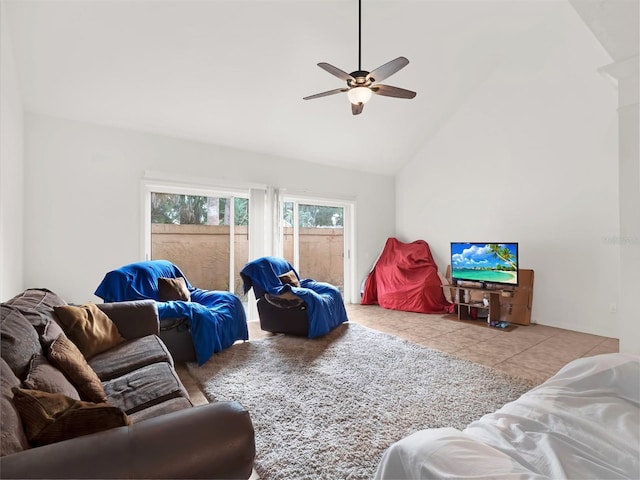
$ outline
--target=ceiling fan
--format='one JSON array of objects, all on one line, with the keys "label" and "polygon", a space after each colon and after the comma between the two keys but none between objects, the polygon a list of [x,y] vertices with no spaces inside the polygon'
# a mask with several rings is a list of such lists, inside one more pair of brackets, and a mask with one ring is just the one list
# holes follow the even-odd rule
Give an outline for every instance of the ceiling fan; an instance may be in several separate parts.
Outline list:
[{"label": "ceiling fan", "polygon": [[385,64],[370,72],[361,69],[361,0],[358,0],[358,70],[348,73],[328,63],[323,62],[316,64],[321,68],[339,78],[347,83],[347,87],[339,88],[305,97],[302,99],[309,100],[339,93],[346,92],[351,103],[353,115],[359,115],[363,110],[364,104],[370,99],[373,93],[385,96],[410,99],[416,97],[416,92],[392,86],[375,83],[385,79],[397,72],[408,64],[409,60],[404,57],[399,57]]}]

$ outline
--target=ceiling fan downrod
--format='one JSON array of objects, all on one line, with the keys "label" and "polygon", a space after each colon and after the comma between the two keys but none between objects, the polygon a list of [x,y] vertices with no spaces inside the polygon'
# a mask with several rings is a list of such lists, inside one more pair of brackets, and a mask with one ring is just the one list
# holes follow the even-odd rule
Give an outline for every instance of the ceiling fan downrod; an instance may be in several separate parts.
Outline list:
[{"label": "ceiling fan downrod", "polygon": [[358,0],[358,70],[360,71],[362,70],[361,65],[361,0]]}]

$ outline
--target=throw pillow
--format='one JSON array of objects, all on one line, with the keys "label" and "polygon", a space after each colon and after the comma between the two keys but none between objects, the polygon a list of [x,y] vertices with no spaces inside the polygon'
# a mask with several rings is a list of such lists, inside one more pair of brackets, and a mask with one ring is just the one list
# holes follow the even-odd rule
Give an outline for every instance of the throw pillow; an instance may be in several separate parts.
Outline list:
[{"label": "throw pillow", "polygon": [[279,308],[294,308],[304,304],[304,301],[299,297],[291,292],[284,292],[278,295],[273,295],[266,292],[264,296],[267,302]]},{"label": "throw pillow", "polygon": [[10,455],[27,449],[30,447],[23,428],[21,418],[13,400],[14,396],[12,390],[15,387],[19,387],[21,383],[4,359],[0,356],[0,456]]},{"label": "throw pillow", "polygon": [[278,276],[282,284],[287,284],[291,285],[295,287],[299,287],[300,285],[299,281],[294,271],[290,269],[290,271],[284,274]]},{"label": "throw pillow", "polygon": [[158,295],[159,301],[165,302],[166,301],[190,301],[190,293],[186,285],[185,279],[181,277],[171,278],[160,277],[158,280]]},{"label": "throw pillow", "polygon": [[15,387],[11,390],[14,395],[14,402],[21,418],[27,438],[32,445],[36,446],[49,444],[117,427],[129,425],[129,420],[126,414],[120,409],[106,403],[95,403],[79,401],[58,393],[52,393]]},{"label": "throw pillow", "polygon": [[60,335],[49,347],[47,352],[49,361],[60,369],[78,390],[82,399],[94,402],[105,402],[107,399],[104,389],[96,373],[89,365],[77,346],[64,335]]},{"label": "throw pillow", "polygon": [[88,303],[81,306],[75,306],[67,305],[54,307],[54,311],[67,337],[76,344],[84,356],[88,359],[99,353],[106,351],[125,341],[112,320],[93,303]]},{"label": "throw pillow", "polygon": [[71,398],[81,400],[77,390],[59,369],[50,364],[45,356],[41,354],[34,354],[31,360],[30,367],[26,378],[23,383],[28,389],[45,391],[51,393],[59,393]]},{"label": "throw pillow", "polygon": [[0,350],[4,359],[18,378],[23,379],[28,371],[30,361],[33,354],[42,351],[37,332],[24,316],[17,310],[12,307],[8,307],[3,304],[0,308]]},{"label": "throw pillow", "polygon": [[40,336],[40,340],[44,348],[48,348],[54,340],[55,340],[61,335],[66,336],[60,326],[57,322],[53,320],[49,320],[44,327],[43,331]]}]

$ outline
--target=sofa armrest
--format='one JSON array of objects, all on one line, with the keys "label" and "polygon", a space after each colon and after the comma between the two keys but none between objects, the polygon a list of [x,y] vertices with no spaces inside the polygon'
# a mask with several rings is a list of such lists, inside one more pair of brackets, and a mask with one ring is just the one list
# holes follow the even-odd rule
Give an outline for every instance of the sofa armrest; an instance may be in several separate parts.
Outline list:
[{"label": "sofa armrest", "polygon": [[255,456],[255,443],[253,426],[248,412],[237,402],[218,402],[185,409],[150,419],[131,425],[27,450],[0,458],[0,469],[3,478],[82,478],[86,479],[103,478],[147,478],[151,479],[172,478],[247,478],[251,475]]},{"label": "sofa armrest", "polygon": [[97,305],[116,325],[120,333],[124,338],[129,339],[141,337],[152,334],[159,335],[159,320],[156,302],[152,300],[138,300],[134,301],[119,302],[98,304]]}]

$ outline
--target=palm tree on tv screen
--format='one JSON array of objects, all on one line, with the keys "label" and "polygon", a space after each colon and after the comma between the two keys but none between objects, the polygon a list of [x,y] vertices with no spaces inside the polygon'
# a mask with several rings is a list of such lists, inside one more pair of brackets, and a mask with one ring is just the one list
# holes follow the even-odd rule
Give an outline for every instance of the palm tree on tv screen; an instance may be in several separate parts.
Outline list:
[{"label": "palm tree on tv screen", "polygon": [[511,252],[508,248],[500,246],[499,244],[488,244],[490,251],[493,255],[494,258],[498,258],[508,264],[513,270],[517,270],[517,266],[514,261],[516,257]]}]

